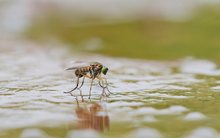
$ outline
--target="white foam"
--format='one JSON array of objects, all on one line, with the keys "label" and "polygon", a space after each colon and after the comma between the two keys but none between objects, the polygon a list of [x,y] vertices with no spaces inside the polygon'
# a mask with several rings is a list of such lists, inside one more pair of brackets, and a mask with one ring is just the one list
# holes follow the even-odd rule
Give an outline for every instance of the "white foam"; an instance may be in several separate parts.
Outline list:
[{"label": "white foam", "polygon": [[184,107],[179,105],[174,105],[176,106],[171,106],[167,108],[161,109],[156,109],[152,107],[144,107],[140,108],[135,111],[132,112],[132,113],[140,115],[167,115],[180,114],[184,112],[188,111],[188,109]]},{"label": "white foam", "polygon": [[183,60],[185,61],[181,64],[180,69],[182,72],[187,73],[199,74],[212,75],[220,75],[220,70],[218,70],[216,69],[217,65],[215,63],[208,60],[201,60],[189,58],[190,59]]},{"label": "white foam", "polygon": [[23,130],[20,136],[20,138],[53,138],[49,136],[45,133],[45,132],[39,129],[35,129],[33,128],[31,129],[27,129]]},{"label": "white foam", "polygon": [[207,117],[203,114],[199,112],[190,112],[192,113],[188,113],[184,118],[184,120],[191,121],[197,121],[207,119]]},{"label": "white foam", "polygon": [[160,132],[155,129],[151,128],[139,128],[135,130],[127,135],[126,137],[131,138],[161,138],[163,137]]},{"label": "white foam", "polygon": [[68,133],[67,138],[100,138],[100,136],[98,132],[94,130],[90,129],[85,129],[83,130],[75,130]]},{"label": "white foam", "polygon": [[159,93],[150,93],[145,95],[148,95],[146,96],[153,97],[157,97],[166,98],[179,99],[183,99],[190,98],[188,96],[178,95],[174,95]]},{"label": "white foam", "polygon": [[214,129],[209,127],[200,127],[196,129],[191,132],[191,133],[184,137],[185,138],[220,138],[220,136],[218,132]]},{"label": "white foam", "polygon": [[156,122],[158,121],[154,116],[150,115],[146,116],[143,118],[144,123],[145,122],[149,122],[147,123]]},{"label": "white foam", "polygon": [[111,107],[115,107],[128,106],[140,106],[144,104],[141,102],[130,102],[120,101],[116,101],[112,103],[108,103],[110,104],[108,105],[111,109]]},{"label": "white foam", "polygon": [[220,86],[216,86],[214,87],[211,88],[215,90],[220,90]]}]

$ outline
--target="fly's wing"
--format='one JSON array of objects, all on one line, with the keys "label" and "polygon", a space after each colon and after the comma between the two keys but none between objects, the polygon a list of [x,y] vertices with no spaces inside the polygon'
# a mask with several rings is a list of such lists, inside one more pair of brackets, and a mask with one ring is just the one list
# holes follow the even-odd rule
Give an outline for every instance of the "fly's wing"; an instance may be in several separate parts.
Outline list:
[{"label": "fly's wing", "polygon": [[75,61],[71,63],[72,65],[72,66],[64,70],[74,70],[84,67],[89,66],[93,63],[96,63],[94,62],[87,62],[79,61]]},{"label": "fly's wing", "polygon": [[64,70],[73,70],[81,68],[89,65],[90,64],[88,64],[84,62],[79,61],[75,61],[70,64],[73,65],[68,68]]},{"label": "fly's wing", "polygon": [[77,67],[71,67],[64,69],[67,70],[75,70],[82,67],[78,66],[75,66]]}]

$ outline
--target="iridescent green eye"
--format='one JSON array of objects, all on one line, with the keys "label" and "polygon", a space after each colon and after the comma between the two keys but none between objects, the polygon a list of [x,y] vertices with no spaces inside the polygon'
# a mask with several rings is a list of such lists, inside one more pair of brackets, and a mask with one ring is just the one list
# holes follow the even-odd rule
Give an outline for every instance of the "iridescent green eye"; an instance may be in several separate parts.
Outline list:
[{"label": "iridescent green eye", "polygon": [[103,67],[102,70],[102,72],[105,76],[107,74],[108,70],[108,68],[107,67]]}]

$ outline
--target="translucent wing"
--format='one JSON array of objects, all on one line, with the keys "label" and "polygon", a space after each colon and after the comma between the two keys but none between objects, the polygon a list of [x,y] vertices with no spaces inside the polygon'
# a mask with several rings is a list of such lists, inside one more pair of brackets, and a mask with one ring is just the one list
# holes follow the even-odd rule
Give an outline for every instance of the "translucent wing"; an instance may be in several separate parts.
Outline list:
[{"label": "translucent wing", "polygon": [[75,61],[71,63],[72,65],[72,66],[64,70],[73,70],[78,69],[84,67],[92,65],[90,64],[98,63],[96,62],[89,62],[79,61]]}]

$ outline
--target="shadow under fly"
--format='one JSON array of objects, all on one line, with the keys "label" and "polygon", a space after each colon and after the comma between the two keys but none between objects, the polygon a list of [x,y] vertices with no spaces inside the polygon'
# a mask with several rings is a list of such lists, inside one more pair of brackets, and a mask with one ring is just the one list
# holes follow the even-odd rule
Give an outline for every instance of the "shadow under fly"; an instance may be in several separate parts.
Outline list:
[{"label": "shadow under fly", "polygon": [[[99,83],[98,83],[103,89],[101,96],[108,96],[113,93],[111,93],[108,88],[108,83],[106,78],[102,77],[102,74],[106,75],[108,71],[108,68],[102,65],[101,63],[97,62],[76,62],[75,61],[74,66],[71,67],[66,69],[67,70],[75,70],[75,75],[77,78],[76,86],[71,90],[63,93],[70,93],[72,95],[73,95],[72,92],[76,90],[76,89],[80,90],[80,94],[82,97],[82,93],[80,89],[84,84],[85,78],[87,78],[91,79],[90,87],[89,92],[89,100],[91,97],[91,93],[94,80],[97,79],[99,80]],[[81,86],[80,84],[79,86],[80,82],[80,78],[82,78]]]}]

